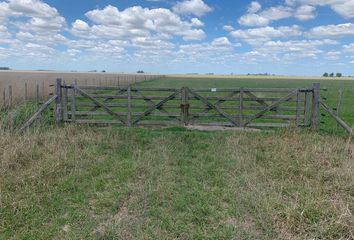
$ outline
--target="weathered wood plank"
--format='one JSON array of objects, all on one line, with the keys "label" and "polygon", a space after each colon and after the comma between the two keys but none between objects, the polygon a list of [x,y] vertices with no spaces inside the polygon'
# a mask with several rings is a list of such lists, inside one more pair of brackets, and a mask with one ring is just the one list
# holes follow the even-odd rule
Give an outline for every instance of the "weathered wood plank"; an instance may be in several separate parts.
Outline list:
[{"label": "weathered wood plank", "polygon": [[[343,94],[343,90],[341,89],[340,88],[339,93],[338,100],[336,108],[336,116],[340,117],[340,109],[342,101]],[[338,122],[337,124],[337,128],[340,126]]]},{"label": "weathered wood plank", "polygon": [[319,107],[320,95],[320,83],[314,83],[313,86],[313,98],[312,109],[311,126],[313,130],[317,130],[318,124]]},{"label": "weathered wood plank", "polygon": [[[147,102],[149,106],[147,107],[151,107],[155,105],[156,105],[156,103],[148,98],[149,97],[145,97],[140,91],[135,91],[135,93],[141,96],[145,102]],[[168,116],[168,110],[167,112],[164,108],[164,105],[163,105],[156,110],[158,110],[166,115],[167,114]],[[176,116],[172,116],[170,117],[174,117]]]},{"label": "weathered wood plank", "polygon": [[[120,95],[128,91],[126,90],[128,89],[120,89],[119,91],[118,89],[117,95]],[[105,103],[107,105],[106,103],[112,102],[114,99],[115,98],[107,98],[102,102]],[[100,107],[96,105],[91,109],[91,111],[95,111],[99,109]]]},{"label": "weathered wood plank", "polygon": [[212,108],[216,111],[222,115],[232,123],[236,126],[239,126],[239,123],[236,121],[225,112],[222,110],[217,106],[213,104],[206,99],[202,96],[190,89],[188,89],[190,93],[196,97],[200,100],[205,104]]},{"label": "weathered wood plank", "polygon": [[341,127],[345,130],[351,135],[353,135],[353,129],[340,118],[339,118],[333,110],[322,101],[319,101],[320,105],[324,108],[324,110],[332,116]]},{"label": "weathered wood plank", "polygon": [[128,127],[131,127],[132,125],[132,98],[131,99],[132,95],[131,88],[129,85],[127,92],[128,96],[128,108],[127,119],[127,123]]},{"label": "weathered wood plank", "polygon": [[[305,126],[309,126],[311,124],[310,122],[311,106],[311,100],[312,92],[306,92],[305,95],[305,105],[304,110],[303,108],[305,118],[304,119],[304,124]],[[299,111],[302,111],[300,108]]]},{"label": "weathered wood plank", "polygon": [[93,98],[88,94],[84,91],[79,88],[76,87],[76,89],[79,93],[92,101],[99,106],[107,111],[107,112],[116,117],[124,124],[126,124],[126,121],[119,116],[103,103],[100,102]]},{"label": "weathered wood plank", "polygon": [[179,90],[177,91],[171,95],[167,97],[158,103],[154,106],[152,106],[143,113],[143,114],[133,121],[132,125],[136,124],[138,122],[155,110],[163,105],[167,102],[175,98],[176,98],[177,95],[180,94],[181,90]]},{"label": "weathered wood plank", "polygon": [[63,121],[67,121],[68,119],[68,89],[66,88],[62,88],[63,94],[62,101],[63,117]]},{"label": "weathered wood plank", "polygon": [[55,90],[55,95],[57,96],[56,100],[55,109],[55,116],[56,122],[57,124],[61,122],[62,118],[62,90],[61,86],[62,84],[62,80],[60,79],[56,79]]},{"label": "weathered wood plank", "polygon": [[280,104],[284,102],[286,102],[294,96],[294,94],[296,94],[298,90],[297,89],[295,90],[286,96],[273,103],[263,110],[256,114],[243,125],[246,126],[252,122],[250,121],[254,121],[253,120],[261,117],[267,112],[276,107]]},{"label": "weathered wood plank", "polygon": [[76,85],[73,85],[72,87],[71,102],[71,118],[72,122],[76,123],[76,113],[75,115],[76,109],[76,95],[77,91],[76,89]]},{"label": "weathered wood plank", "polygon": [[[280,97],[247,97],[249,98],[244,98],[243,101],[251,102],[254,101],[264,101],[273,102],[277,101],[282,98]],[[240,98],[230,97],[209,96],[206,97],[202,96],[205,99],[209,101],[211,100],[230,101],[234,101],[238,102]],[[120,96],[109,94],[94,94],[96,95],[91,95],[91,97],[96,99],[98,98],[102,98],[107,99],[105,98],[120,99],[125,99],[128,97],[124,96]],[[165,96],[145,96],[144,98],[140,96],[132,96],[132,99],[138,99],[143,100],[147,99],[152,100],[162,100],[167,97]],[[288,102],[295,102],[298,100],[294,97],[288,100]],[[190,97],[190,100],[200,100],[196,97]],[[303,102],[306,100],[302,99],[299,99],[299,102]]]}]

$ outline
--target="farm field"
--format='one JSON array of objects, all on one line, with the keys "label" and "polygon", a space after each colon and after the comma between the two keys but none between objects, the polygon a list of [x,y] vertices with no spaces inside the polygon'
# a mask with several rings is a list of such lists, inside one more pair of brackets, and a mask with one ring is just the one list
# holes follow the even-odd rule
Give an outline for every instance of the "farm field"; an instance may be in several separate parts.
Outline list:
[{"label": "farm field", "polygon": [[[351,239],[354,235],[354,143],[339,134],[326,134],[332,131],[332,125],[322,125],[323,130],[318,133],[292,128],[271,131],[237,132],[221,131],[209,132],[189,130],[181,127],[155,128],[99,127],[72,125],[53,126],[44,120],[43,125],[30,131],[24,135],[9,132],[2,127],[8,115],[18,116],[27,115],[34,107],[30,104],[0,113],[0,239],[213,239]],[[169,77],[162,79],[140,83],[137,86],[152,87],[230,88],[245,87],[311,87],[313,80],[286,80],[183,78]],[[353,123],[352,105],[353,81],[326,81],[320,83],[327,88],[327,101],[331,106],[336,104],[336,93],[341,87],[345,90],[341,114],[348,123]]]},{"label": "farm field", "polygon": [[151,79],[159,78],[159,75],[147,74],[135,74],[91,72],[72,72],[50,71],[22,71],[10,70],[8,71],[0,71],[0,92],[1,96],[0,101],[0,106],[16,105],[18,103],[22,103],[27,100],[43,100],[48,98],[52,94],[54,89],[53,85],[56,79],[60,78],[68,84],[72,84],[76,82],[81,85],[112,86],[126,86],[130,84]]}]

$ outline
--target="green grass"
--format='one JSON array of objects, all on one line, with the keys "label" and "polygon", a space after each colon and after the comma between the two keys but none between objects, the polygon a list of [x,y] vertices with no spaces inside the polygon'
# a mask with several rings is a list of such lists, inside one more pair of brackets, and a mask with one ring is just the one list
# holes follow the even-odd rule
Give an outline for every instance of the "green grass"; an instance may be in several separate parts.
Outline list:
[{"label": "green grass", "polygon": [[[8,120],[10,115],[20,116],[28,114],[35,106],[29,105],[0,112],[0,239],[200,239],[352,239],[354,235],[354,148],[353,141],[339,136],[291,128],[267,132],[214,132],[192,131],[180,127],[158,128],[93,127],[72,125],[54,126],[44,117],[44,128],[36,128],[21,136],[11,131],[7,122],[14,122],[11,126],[20,125],[24,118]],[[142,83],[146,86],[180,86],[187,85],[191,87],[232,87],[245,86],[242,82],[226,80],[184,80],[174,78]],[[296,86],[291,81],[268,86]],[[337,89],[344,85],[332,83]],[[262,87],[255,83],[246,86]]]},{"label": "green grass", "polygon": [[0,239],[195,239],[348,239],[353,237],[354,190],[354,162],[344,139],[291,130],[272,132],[207,132],[189,131],[182,128],[153,129],[125,128],[94,128],[74,126],[65,126],[44,131],[38,131],[22,136],[5,133],[0,136],[1,157],[0,180]]}]

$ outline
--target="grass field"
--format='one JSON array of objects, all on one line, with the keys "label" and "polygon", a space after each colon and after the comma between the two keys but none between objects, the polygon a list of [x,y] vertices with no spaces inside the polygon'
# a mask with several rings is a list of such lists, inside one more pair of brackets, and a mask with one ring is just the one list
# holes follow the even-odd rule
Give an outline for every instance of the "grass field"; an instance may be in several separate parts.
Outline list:
[{"label": "grass field", "polygon": [[[248,132],[208,132],[187,130],[181,127],[163,128],[94,127],[73,125],[55,126],[50,125],[46,114],[41,127],[34,129],[22,136],[7,130],[8,122],[18,125],[34,106],[30,104],[14,109],[0,113],[0,239],[354,239],[354,144],[348,138],[335,134],[314,133],[306,130],[294,129]],[[141,83],[142,86],[176,87],[187,86],[199,88],[220,87],[284,87],[299,87],[310,86],[311,82],[284,81],[236,79],[197,79],[168,78],[159,80]],[[329,101],[335,102],[335,91],[342,87],[346,90],[343,112],[348,122],[353,118],[350,99],[347,95],[353,88],[352,82],[329,82],[322,82],[334,87],[327,91]]]}]

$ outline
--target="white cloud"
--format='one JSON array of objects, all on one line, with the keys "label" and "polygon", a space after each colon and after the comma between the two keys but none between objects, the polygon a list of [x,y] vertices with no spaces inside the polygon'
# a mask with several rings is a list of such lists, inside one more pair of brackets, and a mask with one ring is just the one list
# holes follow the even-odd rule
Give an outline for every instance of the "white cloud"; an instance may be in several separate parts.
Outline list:
[{"label": "white cloud", "polygon": [[295,25],[291,26],[285,26],[277,28],[266,26],[268,27],[255,28],[244,30],[237,30],[233,31],[230,33],[233,37],[237,39],[241,39],[252,45],[258,45],[275,38],[287,38],[293,36],[300,36],[303,34],[302,33],[299,26]]},{"label": "white cloud", "polygon": [[230,25],[227,25],[223,26],[223,29],[226,31],[230,32],[234,30],[234,28]]},{"label": "white cloud", "polygon": [[[266,26],[270,24],[273,21],[291,17],[293,14],[293,9],[289,7],[282,6],[278,6],[276,7],[271,7],[264,10],[260,12],[256,12],[248,10],[248,13],[240,17],[238,21],[240,25],[249,26]],[[249,7],[249,9],[253,8],[252,3]]]},{"label": "white cloud", "polygon": [[86,16],[95,24],[88,29],[86,24],[81,20],[75,21],[72,26],[72,32],[82,37],[93,38],[124,39],[130,39],[136,37],[147,37],[154,33],[179,36],[186,40],[202,40],[205,36],[205,32],[201,29],[194,28],[203,26],[203,24],[198,18],[192,18],[190,22],[182,20],[179,16],[167,9],[162,8],[154,9],[143,8],[138,6],[127,8],[122,11],[120,11],[115,7],[109,5],[103,9],[98,9],[87,12]]},{"label": "white cloud", "polygon": [[56,9],[41,1],[37,0],[9,0],[9,9],[13,11],[21,14],[27,16],[41,18],[49,19],[55,17],[59,15],[57,10]]},{"label": "white cloud", "polygon": [[260,3],[256,1],[255,1],[251,2],[251,3],[248,8],[248,13],[256,13],[260,10],[261,10],[262,7]]},{"label": "white cloud", "polygon": [[315,18],[316,16],[315,12],[316,8],[312,6],[308,5],[304,5],[297,8],[294,14],[294,17],[302,21],[305,21],[310,20]]},{"label": "white cloud", "polygon": [[8,31],[7,27],[3,26],[0,25],[0,43],[8,43],[10,42],[10,38],[11,36],[9,32]]},{"label": "white cloud", "polygon": [[240,25],[249,26],[267,26],[270,22],[270,20],[257,14],[248,14],[241,16],[241,17],[238,22]]},{"label": "white cloud", "polygon": [[292,16],[292,9],[288,7],[280,6],[276,6],[278,7],[271,7],[267,9],[260,13],[260,17],[261,16],[270,20],[271,21],[273,21],[288,18]]},{"label": "white cloud", "polygon": [[319,26],[311,29],[307,34],[310,37],[317,38],[321,38],[326,37],[335,38],[354,35],[354,23],[346,23],[344,24]]},{"label": "white cloud", "polygon": [[354,43],[350,43],[352,44],[344,45],[343,48],[346,53],[347,52],[354,53]]},{"label": "white cloud", "polygon": [[301,59],[318,59],[323,52],[320,47],[338,44],[339,43],[333,40],[326,39],[324,40],[305,40],[275,41],[269,41],[265,42],[261,45],[255,46],[252,51],[242,54],[240,57],[246,61],[257,62],[270,62],[293,63],[298,61]]},{"label": "white cloud", "polygon": [[212,46],[223,47],[230,47],[232,45],[227,37],[219,37],[221,38],[217,38],[213,40],[211,44]]},{"label": "white cloud", "polygon": [[325,54],[325,58],[329,60],[336,60],[340,59],[341,52],[339,51],[330,51],[326,53]]},{"label": "white cloud", "polygon": [[172,8],[175,13],[185,15],[194,15],[200,17],[212,11],[212,8],[205,4],[203,0],[183,0],[185,1],[177,2]]},{"label": "white cloud", "polygon": [[240,17],[238,21],[240,25],[257,27],[269,25],[272,21],[294,17],[301,21],[305,21],[313,19],[317,16],[315,12],[317,6],[329,6],[336,12],[342,16],[346,18],[350,18],[354,17],[354,0],[285,0],[285,5],[282,5],[270,7],[260,12],[262,6],[258,2],[254,1],[249,5],[248,10],[246,14]]},{"label": "white cloud", "polygon": [[354,16],[354,1],[352,0],[286,0],[286,3],[291,6],[295,6],[297,4],[303,4],[315,6],[329,6],[337,13],[342,16],[346,18],[353,18]]},{"label": "white cloud", "polygon": [[225,63],[225,60],[228,55],[233,53],[235,47],[239,47],[239,44],[232,44],[227,37],[219,37],[221,38],[216,38],[211,42],[207,42],[195,44],[188,44],[180,45],[178,50],[175,54],[176,62],[194,62],[192,63],[205,62],[206,61],[212,63],[216,62],[221,63]]}]

